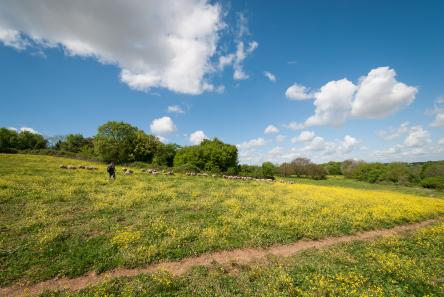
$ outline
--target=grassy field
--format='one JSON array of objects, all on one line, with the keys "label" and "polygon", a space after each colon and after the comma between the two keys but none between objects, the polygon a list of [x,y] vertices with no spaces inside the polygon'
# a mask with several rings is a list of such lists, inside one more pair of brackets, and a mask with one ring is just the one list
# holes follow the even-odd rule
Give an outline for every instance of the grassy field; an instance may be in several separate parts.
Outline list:
[{"label": "grassy field", "polygon": [[345,178],[342,176],[328,176],[328,178],[324,180],[316,180],[305,178],[283,178],[283,180],[290,180],[299,184],[304,184],[322,186],[329,186],[351,188],[363,190],[374,190],[393,191],[401,193],[423,196],[431,197],[444,198],[444,191],[437,190],[424,188],[419,186],[404,186],[391,183],[382,184],[380,183],[371,183]]},{"label": "grassy field", "polygon": [[176,296],[361,296],[444,296],[444,281],[443,277],[444,257],[444,223],[439,223],[407,235],[390,237],[371,242],[356,242],[349,244],[344,244],[323,250],[309,250],[289,258],[272,258],[249,265],[240,265],[221,266],[216,264],[211,267],[197,267],[180,277],[174,277],[162,271],[151,275],[140,275],[136,277],[114,279],[98,286],[82,290],[77,293],[47,292],[44,296]]},{"label": "grassy field", "polygon": [[[138,172],[131,176],[118,175],[116,181],[108,181],[104,165],[99,165],[99,171],[73,170],[62,170],[57,167],[62,164],[89,164],[84,162],[46,156],[14,155],[0,154],[0,287],[20,282],[32,283],[58,276],[77,276],[93,270],[100,272],[117,267],[138,267],[166,259],[178,259],[211,251],[292,242],[304,238],[318,239],[328,236],[338,236],[364,230],[389,227],[403,223],[419,221],[444,215],[444,199],[430,198],[430,191],[418,193],[414,195],[392,189],[388,191],[380,189],[363,189],[327,185],[266,183],[225,180],[220,178],[177,176],[153,176]],[[182,280],[172,281],[167,276],[165,280],[175,288]],[[268,269],[276,269],[271,266],[258,273],[267,274]],[[235,287],[237,282],[227,279]]]}]

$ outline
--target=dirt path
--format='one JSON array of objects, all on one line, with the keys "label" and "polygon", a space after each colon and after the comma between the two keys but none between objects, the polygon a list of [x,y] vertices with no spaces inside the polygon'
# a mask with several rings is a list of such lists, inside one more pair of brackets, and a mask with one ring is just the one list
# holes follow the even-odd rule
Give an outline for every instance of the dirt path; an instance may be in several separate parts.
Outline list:
[{"label": "dirt path", "polygon": [[45,281],[28,287],[16,285],[0,289],[0,296],[34,296],[39,294],[46,290],[64,290],[75,291],[98,284],[111,278],[127,276],[134,276],[144,273],[152,273],[159,270],[165,270],[175,275],[180,275],[184,273],[193,266],[201,265],[208,266],[215,262],[222,264],[228,264],[234,262],[244,264],[271,255],[288,257],[307,249],[328,247],[339,243],[343,243],[358,240],[370,240],[378,237],[382,237],[394,235],[426,226],[438,221],[438,218],[411,224],[402,225],[389,229],[384,229],[362,232],[351,235],[336,237],[332,237],[319,240],[306,241],[304,240],[285,245],[278,245],[263,249],[259,248],[239,249],[203,254],[196,257],[186,258],[182,260],[166,262],[150,265],[144,268],[132,269],[119,268],[100,274],[92,273],[76,278],[58,278]]}]

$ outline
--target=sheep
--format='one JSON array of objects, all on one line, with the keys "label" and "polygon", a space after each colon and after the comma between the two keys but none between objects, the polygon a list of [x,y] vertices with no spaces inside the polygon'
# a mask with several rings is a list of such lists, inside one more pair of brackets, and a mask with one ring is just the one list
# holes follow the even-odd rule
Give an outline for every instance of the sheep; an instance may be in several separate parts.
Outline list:
[{"label": "sheep", "polygon": [[164,173],[165,174],[163,175],[170,176],[174,175],[172,171],[168,171]]},{"label": "sheep", "polygon": [[74,170],[78,168],[77,166],[72,165],[68,165],[67,168],[68,169]]},{"label": "sheep", "polygon": [[94,166],[86,166],[85,169],[88,170],[98,170],[98,168]]},{"label": "sheep", "polygon": [[133,173],[133,171],[128,169],[127,168],[124,172],[125,175],[132,175]]},{"label": "sheep", "polygon": [[69,168],[65,165],[60,165],[59,168],[62,169],[67,169]]}]

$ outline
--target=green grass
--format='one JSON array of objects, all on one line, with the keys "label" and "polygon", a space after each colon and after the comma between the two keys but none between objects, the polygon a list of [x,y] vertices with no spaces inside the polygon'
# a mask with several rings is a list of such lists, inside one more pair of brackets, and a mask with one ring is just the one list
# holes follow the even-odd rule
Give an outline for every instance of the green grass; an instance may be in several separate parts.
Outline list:
[{"label": "green grass", "polygon": [[329,176],[324,180],[316,180],[305,178],[281,178],[279,179],[290,180],[300,184],[342,187],[358,189],[365,190],[377,190],[392,191],[402,193],[429,197],[444,198],[444,191],[436,190],[432,189],[424,188],[419,185],[413,186],[407,186],[399,185],[391,183],[371,183],[345,178],[342,176]]},{"label": "green grass", "polygon": [[0,286],[7,286],[18,282],[33,283],[57,276],[75,277],[93,271],[101,272],[117,267],[139,267],[167,259],[178,259],[210,251],[288,243],[304,238],[314,239],[353,233],[364,230],[389,227],[403,223],[419,221],[444,215],[444,200],[390,191],[299,184],[293,185],[225,180],[220,178],[190,177],[179,175],[173,177],[155,176],[139,173],[129,176],[123,176],[119,167],[116,181],[108,181],[104,165],[99,165],[99,171],[73,170],[62,170],[58,168],[60,164],[88,164],[81,161],[46,156],[14,155],[0,154]]},{"label": "green grass", "polygon": [[339,245],[325,250],[309,250],[289,258],[270,258],[265,261],[240,266],[233,264],[229,266],[214,265],[210,267],[197,267],[180,277],[174,277],[164,272],[134,277],[113,279],[100,285],[74,293],[48,292],[44,296],[196,296],[444,296],[444,223],[439,223],[407,235],[389,237],[370,242],[357,242]]}]

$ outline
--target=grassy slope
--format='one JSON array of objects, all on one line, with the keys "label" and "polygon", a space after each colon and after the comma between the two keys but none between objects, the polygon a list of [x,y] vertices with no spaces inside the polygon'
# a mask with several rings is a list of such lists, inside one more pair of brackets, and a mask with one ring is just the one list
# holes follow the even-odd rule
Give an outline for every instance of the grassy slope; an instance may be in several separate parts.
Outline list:
[{"label": "grassy slope", "polygon": [[416,196],[395,192],[306,185],[271,184],[255,182],[232,181],[215,178],[177,176],[173,177],[158,176],[154,177],[140,173],[130,176],[118,175],[116,182],[108,182],[103,164],[98,172],[61,170],[57,167],[61,164],[81,164],[86,162],[43,156],[15,155],[0,155],[0,279],[0,285],[4,286],[20,281],[36,282],[59,275],[78,276],[90,270],[103,271],[119,266],[135,267],[166,259],[177,259],[208,251],[250,246],[263,246],[279,243],[287,243],[303,238],[319,238],[332,235],[349,234],[360,230],[387,227],[402,223],[422,220],[444,214],[444,200]]},{"label": "grassy slope", "polygon": [[349,244],[344,244],[323,250],[310,250],[289,258],[271,258],[265,261],[243,266],[224,266],[214,265],[208,268],[197,267],[180,277],[175,277],[161,272],[150,275],[140,275],[136,277],[114,279],[98,286],[86,289],[74,294],[66,294],[62,292],[47,292],[44,296],[213,296],[444,296],[444,281],[442,277],[444,272],[444,223],[439,223],[407,235],[390,237],[371,242],[356,242]]}]

